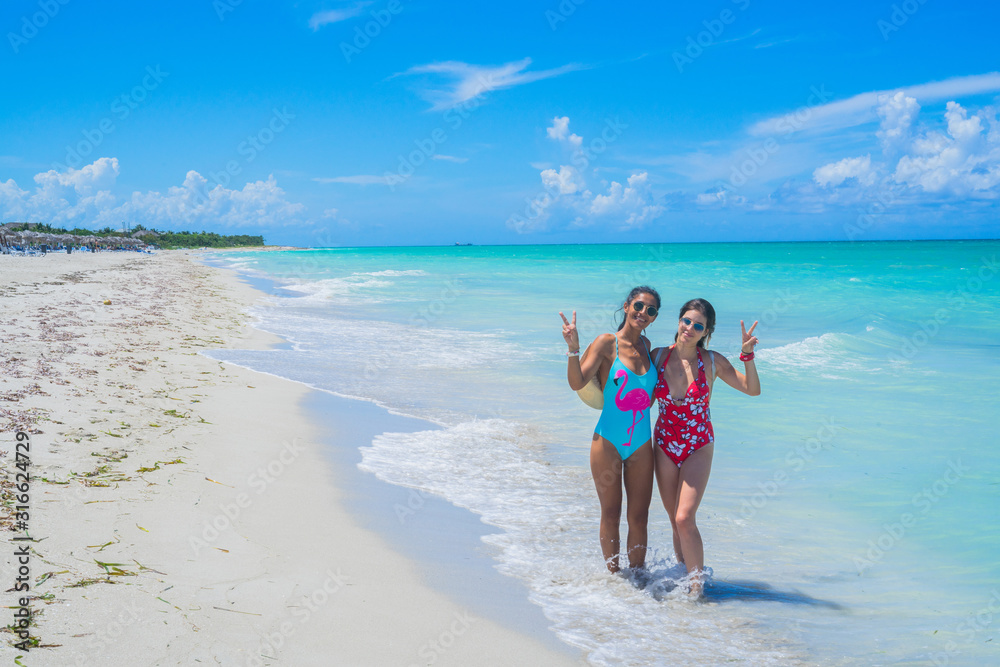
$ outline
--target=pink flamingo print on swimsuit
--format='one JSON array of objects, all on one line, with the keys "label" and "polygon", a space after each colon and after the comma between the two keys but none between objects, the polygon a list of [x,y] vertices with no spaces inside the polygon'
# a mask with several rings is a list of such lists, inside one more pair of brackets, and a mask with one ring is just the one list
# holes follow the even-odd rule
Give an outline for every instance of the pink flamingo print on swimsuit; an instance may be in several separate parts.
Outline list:
[{"label": "pink flamingo print on swimsuit", "polygon": [[650,401],[649,395],[642,388],[636,388],[630,391],[622,399],[621,395],[627,385],[628,373],[624,370],[619,370],[615,376],[616,384],[619,379],[625,378],[625,382],[623,383],[615,397],[615,402],[618,409],[623,412],[630,411],[633,413],[633,422],[631,427],[627,431],[630,436],[628,446],[631,446],[634,429],[636,425],[642,418],[642,413],[649,407]]}]

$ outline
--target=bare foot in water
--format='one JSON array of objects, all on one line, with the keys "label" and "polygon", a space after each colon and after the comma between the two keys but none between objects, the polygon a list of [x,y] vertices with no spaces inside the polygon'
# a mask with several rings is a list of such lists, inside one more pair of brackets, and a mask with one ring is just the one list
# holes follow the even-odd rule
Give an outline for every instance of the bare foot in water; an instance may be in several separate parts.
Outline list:
[{"label": "bare foot in water", "polygon": [[696,571],[689,573],[686,589],[687,595],[690,600],[695,601],[702,599],[704,595],[705,572],[701,570]]}]

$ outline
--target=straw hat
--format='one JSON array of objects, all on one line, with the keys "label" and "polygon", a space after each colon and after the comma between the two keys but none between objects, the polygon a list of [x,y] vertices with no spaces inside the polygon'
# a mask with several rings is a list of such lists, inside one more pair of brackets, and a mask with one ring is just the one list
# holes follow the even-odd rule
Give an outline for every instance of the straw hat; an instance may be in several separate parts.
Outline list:
[{"label": "straw hat", "polygon": [[584,403],[593,408],[598,410],[602,410],[604,405],[604,395],[597,376],[595,376],[585,387],[577,391],[579,397]]}]

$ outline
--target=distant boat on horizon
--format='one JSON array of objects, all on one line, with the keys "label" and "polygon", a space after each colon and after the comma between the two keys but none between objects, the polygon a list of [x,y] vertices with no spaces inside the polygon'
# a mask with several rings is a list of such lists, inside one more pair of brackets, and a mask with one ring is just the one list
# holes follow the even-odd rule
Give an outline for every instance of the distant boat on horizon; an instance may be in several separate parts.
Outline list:
[{"label": "distant boat on horizon", "polygon": [[455,246],[471,246],[474,244],[472,243],[467,243],[455,242]]}]

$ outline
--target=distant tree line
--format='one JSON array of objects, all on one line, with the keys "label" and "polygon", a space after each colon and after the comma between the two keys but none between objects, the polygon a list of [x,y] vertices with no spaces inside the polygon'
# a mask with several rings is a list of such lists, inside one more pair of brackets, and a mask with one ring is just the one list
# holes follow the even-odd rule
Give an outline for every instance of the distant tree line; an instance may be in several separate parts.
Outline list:
[{"label": "distant tree line", "polygon": [[[264,246],[264,239],[262,235],[225,235],[204,231],[199,232],[181,231],[177,232],[148,229],[141,225],[136,225],[129,234],[107,227],[97,231],[81,228],[67,229],[53,226],[46,223],[8,223],[7,227],[13,231],[30,230],[43,233],[101,237],[110,236],[141,236],[146,243],[169,249],[178,248]],[[140,235],[136,233],[143,231],[148,233]]]},{"label": "distant tree line", "polygon": [[156,245],[165,248],[227,247],[246,246],[264,246],[264,239],[262,235],[222,235],[212,232],[196,232],[183,231],[179,232],[158,232],[159,236],[155,240]]}]

